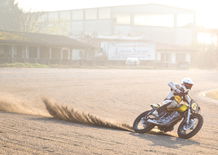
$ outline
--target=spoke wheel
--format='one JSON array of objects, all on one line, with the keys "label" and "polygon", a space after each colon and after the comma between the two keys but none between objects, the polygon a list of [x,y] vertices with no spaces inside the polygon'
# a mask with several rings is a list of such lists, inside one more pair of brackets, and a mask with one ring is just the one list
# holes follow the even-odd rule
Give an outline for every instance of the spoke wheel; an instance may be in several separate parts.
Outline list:
[{"label": "spoke wheel", "polygon": [[180,125],[179,124],[178,130],[177,132],[179,137],[182,138],[183,138],[187,139],[192,137],[197,134],[202,127],[203,123],[203,117],[199,114],[193,114],[190,119],[190,123],[188,124],[187,125],[186,120],[183,120]]},{"label": "spoke wheel", "polygon": [[154,127],[154,125],[148,122],[147,123],[147,118],[150,112],[151,111],[147,111],[143,113],[138,116],[135,120],[133,124],[133,128],[135,132],[139,133],[143,133],[148,132]]}]

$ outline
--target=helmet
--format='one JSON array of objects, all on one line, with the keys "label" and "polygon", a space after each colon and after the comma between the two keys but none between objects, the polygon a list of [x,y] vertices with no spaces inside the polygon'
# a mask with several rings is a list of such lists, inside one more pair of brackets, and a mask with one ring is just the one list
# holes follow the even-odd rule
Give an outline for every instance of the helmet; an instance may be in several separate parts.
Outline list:
[{"label": "helmet", "polygon": [[186,88],[187,89],[191,89],[194,83],[193,82],[191,78],[183,78],[182,81],[182,86],[183,84]]}]

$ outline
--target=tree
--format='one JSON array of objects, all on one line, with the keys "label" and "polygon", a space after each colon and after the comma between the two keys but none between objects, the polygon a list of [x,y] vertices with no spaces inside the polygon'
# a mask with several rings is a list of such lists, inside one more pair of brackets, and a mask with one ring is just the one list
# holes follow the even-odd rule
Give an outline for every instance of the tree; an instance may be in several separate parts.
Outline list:
[{"label": "tree", "polygon": [[40,32],[40,31],[42,27],[39,25],[40,23],[38,20],[41,15],[43,15],[43,13],[39,12],[35,13],[31,13],[31,12],[29,13],[23,13],[21,17],[20,15],[20,21],[22,21],[20,27],[21,31],[26,32]]},{"label": "tree", "polygon": [[17,4],[14,3],[14,0],[0,0],[0,29],[5,30],[11,30],[13,31],[20,30],[20,25],[21,23],[19,18],[22,13],[22,11],[18,8]]},{"label": "tree", "polygon": [[19,8],[17,3],[15,3],[15,0],[0,0],[0,28],[1,30],[12,31],[31,32],[35,32],[39,31],[37,25],[37,20],[41,14],[39,13],[25,13]]}]

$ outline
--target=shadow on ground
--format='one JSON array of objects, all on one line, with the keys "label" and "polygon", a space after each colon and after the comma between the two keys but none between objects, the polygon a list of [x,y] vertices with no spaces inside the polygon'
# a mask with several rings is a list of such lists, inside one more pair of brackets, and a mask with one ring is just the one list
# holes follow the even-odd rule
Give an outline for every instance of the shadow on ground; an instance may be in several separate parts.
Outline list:
[{"label": "shadow on ground", "polygon": [[[143,134],[133,133],[135,132],[130,132],[129,135],[137,137],[141,139],[148,140],[152,142],[151,146],[163,146],[167,148],[172,148],[177,149],[183,146],[189,145],[200,145],[200,143],[191,139],[182,139],[174,136],[170,134],[165,133],[156,131],[151,131],[151,132]],[[115,129],[110,129],[106,127],[102,127],[98,126],[84,124],[78,123],[74,123],[66,121],[56,119],[52,118],[47,118],[43,117],[41,118],[30,118],[31,120],[47,122],[49,121],[50,122],[67,125],[71,126],[75,126],[85,128],[91,128],[89,127],[96,128],[110,130],[117,130]]]},{"label": "shadow on ground", "polygon": [[133,133],[135,132],[130,133],[130,135],[135,136],[141,139],[148,140],[152,142],[151,146],[163,146],[169,148],[177,149],[183,146],[190,145],[200,145],[200,143],[190,139],[182,139],[171,135],[166,133],[158,132],[151,131],[151,132],[143,134]]}]

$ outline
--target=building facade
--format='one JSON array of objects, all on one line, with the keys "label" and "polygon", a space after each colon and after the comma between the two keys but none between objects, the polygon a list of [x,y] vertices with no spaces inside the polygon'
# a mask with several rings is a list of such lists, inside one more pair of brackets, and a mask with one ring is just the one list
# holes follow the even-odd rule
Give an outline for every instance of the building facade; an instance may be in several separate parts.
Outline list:
[{"label": "building facade", "polygon": [[[41,32],[55,34],[59,34],[81,39],[88,36],[99,41],[98,44],[102,51],[109,56],[108,59],[115,61],[120,58],[121,55],[117,55],[117,58],[111,58],[111,55],[115,56],[113,49],[117,46],[119,52],[123,51],[123,53],[133,53],[135,50],[135,56],[140,57],[143,61],[147,61],[145,58],[147,54],[147,48],[154,52],[152,60],[160,63],[175,64],[180,63],[179,59],[184,59],[186,63],[191,63],[191,58],[193,50],[193,46],[196,41],[196,30],[194,29],[195,23],[195,13],[189,10],[161,5],[155,4],[147,4],[145,5],[136,5],[124,6],[108,7],[94,8],[71,10],[66,11],[44,12],[40,17],[38,22],[41,27]],[[112,45],[111,38],[118,38],[119,42],[115,45]],[[106,52],[104,47],[110,47],[112,48]],[[137,42],[134,38],[140,38]],[[125,61],[126,57],[124,56],[122,60]],[[140,46],[136,48],[130,46]],[[129,43],[131,39],[133,42]],[[109,51],[113,53],[108,53]]]},{"label": "building facade", "polygon": [[87,60],[91,59],[95,54],[91,51],[95,51],[93,46],[78,41],[64,36],[33,33],[10,32],[4,31],[0,31],[0,63],[12,63],[16,62],[29,63],[55,64],[67,64],[80,63]]}]

